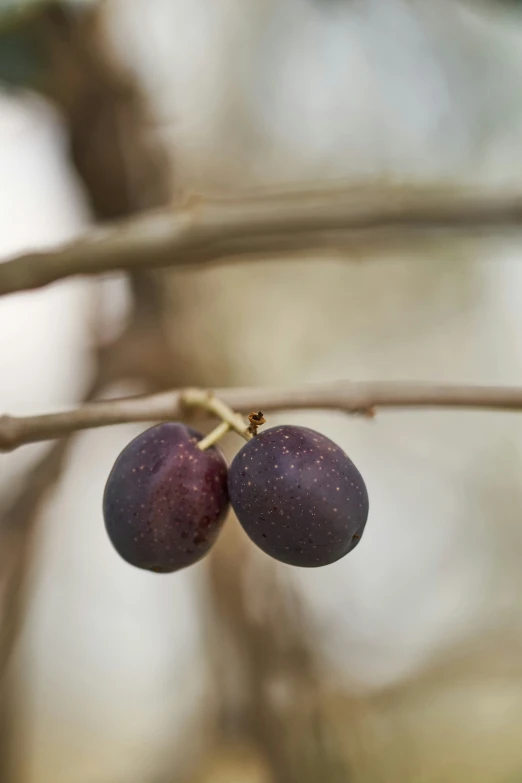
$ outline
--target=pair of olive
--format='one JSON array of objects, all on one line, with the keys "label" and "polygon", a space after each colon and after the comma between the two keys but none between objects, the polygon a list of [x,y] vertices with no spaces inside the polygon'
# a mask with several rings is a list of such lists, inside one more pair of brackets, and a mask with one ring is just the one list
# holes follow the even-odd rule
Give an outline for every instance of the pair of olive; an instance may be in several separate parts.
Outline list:
[{"label": "pair of olive", "polygon": [[118,553],[131,565],[157,572],[173,572],[197,562],[209,551],[219,534],[231,505],[245,532],[264,552],[282,562],[296,566],[315,567],[333,563],[353,549],[361,538],[368,514],[368,497],[364,481],[354,464],[338,446],[320,433],[304,427],[283,425],[267,429],[246,442],[229,467],[217,445],[201,451],[197,446],[203,435],[180,423],[162,423],[145,431],[127,445],[117,459],[107,481],[103,502],[104,519],[109,537]]}]

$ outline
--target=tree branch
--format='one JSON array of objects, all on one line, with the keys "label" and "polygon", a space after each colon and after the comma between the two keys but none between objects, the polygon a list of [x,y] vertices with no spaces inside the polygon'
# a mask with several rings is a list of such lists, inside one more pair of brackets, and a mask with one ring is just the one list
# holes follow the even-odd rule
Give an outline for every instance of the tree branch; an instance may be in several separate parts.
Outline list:
[{"label": "tree branch", "polygon": [[107,227],[95,228],[83,238],[55,250],[30,253],[0,264],[0,295],[38,288],[72,275],[92,275],[124,269],[131,270],[158,267],[180,267],[250,257],[264,257],[324,250],[359,251],[381,245],[400,244],[428,236],[481,235],[522,229],[522,195],[431,187],[361,187],[346,190],[332,189],[323,191],[266,193],[216,201],[195,198],[181,208],[157,211]]},{"label": "tree branch", "polygon": [[339,382],[289,388],[228,388],[211,391],[198,389],[176,390],[148,396],[124,398],[89,403],[70,411],[28,417],[0,416],[0,451],[9,451],[28,443],[59,438],[73,431],[123,423],[192,419],[204,412],[215,415],[218,410],[220,400],[234,410],[244,414],[254,410],[273,411],[307,409],[335,410],[346,413],[372,416],[377,408],[461,408],[497,411],[522,411],[522,388],[391,383],[360,383]]}]

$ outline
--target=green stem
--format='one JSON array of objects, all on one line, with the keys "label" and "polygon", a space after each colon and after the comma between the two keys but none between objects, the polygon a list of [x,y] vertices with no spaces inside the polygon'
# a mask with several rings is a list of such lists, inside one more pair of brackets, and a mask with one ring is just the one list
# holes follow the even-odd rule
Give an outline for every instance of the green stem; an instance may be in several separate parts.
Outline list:
[{"label": "green stem", "polygon": [[226,422],[222,422],[204,438],[198,442],[197,447],[202,451],[206,450],[217,443],[230,429],[230,425]]}]

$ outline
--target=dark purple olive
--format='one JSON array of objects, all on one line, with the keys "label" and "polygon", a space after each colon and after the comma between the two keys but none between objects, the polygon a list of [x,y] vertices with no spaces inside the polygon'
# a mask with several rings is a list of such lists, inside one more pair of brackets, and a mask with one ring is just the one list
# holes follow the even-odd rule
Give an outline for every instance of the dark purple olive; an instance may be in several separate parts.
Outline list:
[{"label": "dark purple olive", "polygon": [[266,430],[247,442],[235,457],[230,468],[228,483],[230,502],[239,521],[251,540],[267,554],[282,562],[295,566],[316,567],[333,563],[348,553],[360,542],[365,526],[369,509],[367,490],[362,476],[343,450],[325,436],[306,427],[283,425]]},{"label": "dark purple olive", "polygon": [[229,507],[227,487],[227,465],[221,451],[214,446],[202,452],[196,445],[203,435],[180,423],[163,423],[145,431],[128,444],[116,460],[106,484],[103,501],[103,511],[106,528],[112,544],[124,560],[137,567],[157,572],[172,572],[196,563],[207,553],[214,543],[223,524]]}]

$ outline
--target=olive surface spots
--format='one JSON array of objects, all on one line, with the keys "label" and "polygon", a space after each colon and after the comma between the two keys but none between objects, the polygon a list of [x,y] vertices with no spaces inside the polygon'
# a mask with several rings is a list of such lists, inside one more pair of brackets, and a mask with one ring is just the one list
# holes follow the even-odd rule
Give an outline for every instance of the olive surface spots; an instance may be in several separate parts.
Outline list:
[{"label": "olive surface spots", "polygon": [[[109,476],[104,492],[103,509],[106,528],[111,541],[122,558],[136,567],[162,573],[175,571],[195,563],[209,551],[221,529],[228,510],[227,465],[221,452],[215,446],[201,452],[196,446],[202,435],[180,423],[163,423],[144,432],[128,444],[118,457]],[[198,549],[186,548],[185,541],[190,538]]]},{"label": "olive surface spots", "polygon": [[[295,566],[314,567],[326,565],[340,559],[357,545],[364,531],[369,509],[367,490],[363,479],[357,468],[344,452],[326,437],[308,428],[288,425],[265,430],[249,441],[241,450],[230,466],[228,482],[230,500],[239,521],[250,538],[267,554],[281,561]],[[244,482],[243,464],[247,459],[250,466],[250,482]]]}]

